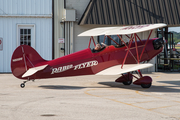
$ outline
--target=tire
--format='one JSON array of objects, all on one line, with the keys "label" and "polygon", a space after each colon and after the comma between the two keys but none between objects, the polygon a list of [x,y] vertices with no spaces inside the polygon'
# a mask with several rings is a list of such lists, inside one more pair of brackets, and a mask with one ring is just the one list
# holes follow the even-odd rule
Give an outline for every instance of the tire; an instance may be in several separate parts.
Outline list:
[{"label": "tire", "polygon": [[128,81],[121,82],[125,85],[130,85],[132,82],[132,80]]},{"label": "tire", "polygon": [[19,85],[21,86],[19,87],[24,88],[25,86],[25,84],[23,83]]},{"label": "tire", "polygon": [[148,83],[150,84],[141,84],[141,87],[144,88],[150,88],[152,83]]}]

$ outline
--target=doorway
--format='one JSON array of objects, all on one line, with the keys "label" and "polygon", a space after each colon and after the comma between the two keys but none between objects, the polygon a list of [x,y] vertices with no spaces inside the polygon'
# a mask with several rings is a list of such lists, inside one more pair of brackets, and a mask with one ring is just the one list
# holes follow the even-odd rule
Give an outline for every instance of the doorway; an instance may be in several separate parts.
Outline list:
[{"label": "doorway", "polygon": [[[167,42],[164,46],[164,50],[158,55],[157,56],[157,66],[156,64],[157,68],[156,71],[160,72],[171,71],[169,72],[179,71],[180,65],[180,60],[178,60],[179,57],[177,52],[176,51],[174,42],[173,38],[173,34],[172,32],[168,32],[168,28],[167,28],[163,29],[163,31],[165,33],[163,33],[165,37],[165,39]],[[163,35],[162,36],[162,31],[159,31],[158,29],[157,33],[157,37],[162,37]]]}]

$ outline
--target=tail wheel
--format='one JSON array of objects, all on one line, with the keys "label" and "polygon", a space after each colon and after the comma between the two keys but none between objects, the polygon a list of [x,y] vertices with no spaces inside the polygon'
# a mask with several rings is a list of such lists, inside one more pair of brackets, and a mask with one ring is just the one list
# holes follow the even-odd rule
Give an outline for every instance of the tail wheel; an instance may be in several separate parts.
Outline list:
[{"label": "tail wheel", "polygon": [[20,86],[22,88],[26,87],[25,86],[25,83],[21,83]]},{"label": "tail wheel", "polygon": [[141,84],[141,87],[144,88],[150,88],[152,84],[153,83],[148,83],[150,84]]},{"label": "tail wheel", "polygon": [[132,80],[128,80],[130,81],[123,81],[122,83],[125,85],[130,85],[132,82]]}]

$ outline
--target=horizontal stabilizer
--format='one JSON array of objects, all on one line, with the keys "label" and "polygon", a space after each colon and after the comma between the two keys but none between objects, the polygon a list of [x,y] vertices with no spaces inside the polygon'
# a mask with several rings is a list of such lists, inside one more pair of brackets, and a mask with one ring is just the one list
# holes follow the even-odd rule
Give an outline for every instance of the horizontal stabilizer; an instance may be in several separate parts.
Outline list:
[{"label": "horizontal stabilizer", "polygon": [[22,77],[22,78],[30,76],[39,71],[45,69],[48,65],[49,64],[40,66],[37,67],[31,68],[24,73]]},{"label": "horizontal stabilizer", "polygon": [[148,68],[153,66],[154,65],[149,63],[147,64],[124,64],[123,68],[121,70],[121,65],[117,65],[106,69],[101,71],[102,72],[99,72],[95,75],[118,75],[124,73],[135,71],[141,69],[143,69]]}]

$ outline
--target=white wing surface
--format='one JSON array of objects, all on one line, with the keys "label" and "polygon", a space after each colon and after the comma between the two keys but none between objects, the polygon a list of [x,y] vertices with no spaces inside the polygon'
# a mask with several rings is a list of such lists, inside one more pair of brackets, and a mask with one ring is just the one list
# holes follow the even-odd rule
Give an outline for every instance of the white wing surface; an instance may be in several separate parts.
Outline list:
[{"label": "white wing surface", "polygon": [[103,27],[91,29],[84,32],[78,35],[79,36],[92,36],[107,35],[122,35],[136,33],[147,31],[155,29],[160,28],[167,26],[167,25],[163,23],[159,23],[157,24],[150,24],[138,25],[119,27]]},{"label": "white wing surface", "polygon": [[97,75],[118,75],[124,73],[135,71],[141,69],[143,69],[148,68],[153,66],[154,65],[149,63],[147,64],[125,64],[123,65],[123,69],[121,69],[121,65],[117,65],[106,69],[96,74]]},{"label": "white wing surface", "polygon": [[[118,27],[98,27],[100,28],[96,28],[88,30],[78,35],[79,36],[97,36],[104,35],[109,31],[110,31],[114,29]],[[122,28],[121,26],[120,28]]]}]

